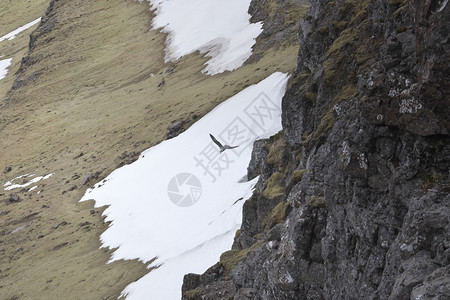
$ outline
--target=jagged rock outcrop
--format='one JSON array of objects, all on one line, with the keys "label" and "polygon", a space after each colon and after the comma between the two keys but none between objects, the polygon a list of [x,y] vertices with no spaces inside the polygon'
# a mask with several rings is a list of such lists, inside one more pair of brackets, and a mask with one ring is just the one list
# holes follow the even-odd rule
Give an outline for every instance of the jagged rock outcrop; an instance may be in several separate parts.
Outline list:
[{"label": "jagged rock outcrop", "polygon": [[232,250],[223,254],[219,262],[202,275],[187,274],[183,288],[183,299],[447,299],[450,294],[450,150],[449,119],[450,91],[449,48],[450,8],[446,1],[428,0],[335,0],[312,0],[308,16],[300,21],[298,66],[283,100],[283,132],[266,141],[258,151],[266,156],[260,164],[260,178],[254,195],[244,204],[242,229],[237,233]]},{"label": "jagged rock outcrop", "polygon": [[263,31],[257,38],[257,42],[254,47],[252,56],[246,62],[250,63],[261,58],[263,52],[269,49],[276,49],[296,42],[296,36],[299,26],[297,18],[305,14],[308,8],[308,0],[252,0],[248,11],[251,16],[250,21],[253,23],[262,22]]},{"label": "jagged rock outcrop", "polygon": [[31,66],[35,64],[40,60],[45,59],[45,57],[37,57],[33,55],[38,40],[44,44],[49,43],[52,39],[45,39],[46,35],[55,27],[58,22],[58,19],[55,13],[55,6],[58,4],[59,0],[51,0],[48,7],[37,28],[30,36],[28,54],[22,58],[21,64],[19,69],[16,73],[17,76],[12,86],[10,91],[8,91],[5,101],[10,101],[14,96],[14,92],[24,86],[35,80],[42,74],[43,70],[36,71],[28,75],[25,71]]}]

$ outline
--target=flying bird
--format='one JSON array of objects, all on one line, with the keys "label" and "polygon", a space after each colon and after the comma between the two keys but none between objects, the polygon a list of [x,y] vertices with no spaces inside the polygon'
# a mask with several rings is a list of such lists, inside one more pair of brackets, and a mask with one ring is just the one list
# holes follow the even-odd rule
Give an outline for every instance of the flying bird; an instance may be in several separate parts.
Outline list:
[{"label": "flying bird", "polygon": [[211,134],[209,134],[214,143],[220,148],[220,153],[221,153],[226,150],[229,149],[237,148],[239,146],[235,146],[223,145]]}]

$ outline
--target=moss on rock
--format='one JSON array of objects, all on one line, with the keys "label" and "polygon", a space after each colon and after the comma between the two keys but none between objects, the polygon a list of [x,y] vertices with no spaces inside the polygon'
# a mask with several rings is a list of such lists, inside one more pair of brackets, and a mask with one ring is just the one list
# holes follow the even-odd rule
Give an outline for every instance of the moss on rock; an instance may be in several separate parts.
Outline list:
[{"label": "moss on rock", "polygon": [[281,131],[271,138],[272,142],[270,143],[265,144],[264,146],[269,153],[268,154],[266,158],[266,163],[273,165],[276,165],[280,163],[282,159],[283,155],[283,150],[286,146],[286,142],[282,131]]},{"label": "moss on rock", "polygon": [[273,173],[271,177],[268,180],[265,188],[262,194],[265,197],[273,199],[283,195],[283,177],[282,173],[277,171],[277,172]]},{"label": "moss on rock", "polygon": [[304,175],[308,170],[306,169],[299,169],[301,170],[297,170],[293,171],[292,175],[291,176],[291,182],[293,182],[295,184],[301,181]]},{"label": "moss on rock", "polygon": [[250,247],[242,250],[232,250],[224,252],[220,257],[220,263],[223,265],[224,269],[224,277],[228,277],[231,270],[241,261],[247,256],[247,254],[255,250],[263,245],[263,241],[258,241]]},{"label": "moss on rock", "polygon": [[287,219],[286,218],[290,211],[290,203],[287,201],[283,201],[278,204],[267,217],[263,222],[262,226],[266,227],[267,225],[270,229],[271,228],[275,225],[283,222]]}]

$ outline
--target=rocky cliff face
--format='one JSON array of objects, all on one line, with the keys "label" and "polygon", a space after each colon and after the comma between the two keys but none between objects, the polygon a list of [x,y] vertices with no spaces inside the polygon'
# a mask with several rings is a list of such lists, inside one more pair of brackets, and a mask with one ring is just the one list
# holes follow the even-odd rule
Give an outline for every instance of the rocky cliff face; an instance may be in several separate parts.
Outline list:
[{"label": "rocky cliff face", "polygon": [[248,11],[251,16],[250,21],[254,23],[259,22],[263,22],[263,31],[257,38],[257,42],[253,49],[253,55],[246,61],[249,63],[261,58],[265,50],[271,49],[276,49],[296,42],[296,35],[299,28],[299,24],[298,20],[299,16],[303,16],[309,8],[309,0],[252,0],[251,4]]},{"label": "rocky cliff face", "polygon": [[245,203],[242,228],[237,234],[232,250],[223,254],[219,262],[202,275],[189,274],[184,278],[183,299],[447,299],[450,294],[450,187],[449,176],[450,154],[450,96],[449,47],[450,9],[449,1],[426,0],[335,0],[312,0],[307,17],[298,21],[300,48],[296,73],[283,100],[283,132],[256,145],[250,169],[251,175],[261,174],[253,197]]}]

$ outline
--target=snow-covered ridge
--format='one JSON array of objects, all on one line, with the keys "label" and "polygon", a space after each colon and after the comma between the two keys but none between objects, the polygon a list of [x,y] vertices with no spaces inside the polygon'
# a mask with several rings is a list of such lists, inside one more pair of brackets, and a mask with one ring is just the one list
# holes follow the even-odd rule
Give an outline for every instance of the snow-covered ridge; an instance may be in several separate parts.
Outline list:
[{"label": "snow-covered ridge", "polygon": [[14,39],[16,36],[17,35],[23,31],[33,26],[41,21],[41,18],[39,18],[35,20],[26,24],[11,32],[1,37],[0,38],[0,42],[7,39],[10,40]]},{"label": "snow-covered ridge", "polygon": [[[281,130],[281,100],[286,88],[288,76],[282,73],[276,73],[257,84],[249,87],[221,104],[177,137],[163,142],[143,152],[136,162],[116,170],[84,195],[82,200],[95,199],[97,207],[110,205],[105,211],[106,221],[112,221],[111,225],[100,237],[104,247],[117,248],[111,260],[140,258],[144,263],[156,258],[151,267],[160,266],[144,277],[128,286],[124,292],[128,299],[180,299],[183,276],[187,273],[201,273],[218,261],[221,254],[231,248],[234,236],[241,223],[243,202],[251,195],[255,181],[245,182],[248,164],[250,160],[253,143],[256,139],[270,136]],[[210,132],[222,143],[240,147],[219,153],[219,149],[210,138]]]},{"label": "snow-covered ridge", "polygon": [[152,9],[156,9],[156,16],[153,21],[153,27],[162,28],[164,32],[168,33],[166,55],[166,61],[176,60],[183,56],[194,52],[198,50],[212,58],[206,63],[207,67],[202,71],[212,75],[226,71],[231,71],[239,67],[250,57],[255,40],[262,30],[262,23],[251,24],[248,10],[251,0],[149,0]]}]

